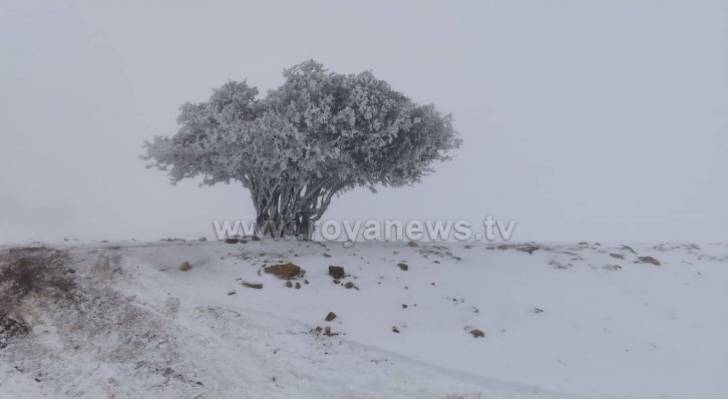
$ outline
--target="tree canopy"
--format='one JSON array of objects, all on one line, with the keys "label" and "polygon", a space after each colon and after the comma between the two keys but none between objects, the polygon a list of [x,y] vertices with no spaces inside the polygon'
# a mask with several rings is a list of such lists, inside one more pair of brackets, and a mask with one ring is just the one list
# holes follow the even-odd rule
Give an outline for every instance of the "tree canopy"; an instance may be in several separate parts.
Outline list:
[{"label": "tree canopy", "polygon": [[432,171],[432,162],[448,160],[450,151],[458,147],[460,140],[452,125],[452,118],[437,111],[433,105],[418,105],[368,71],[357,74],[339,74],[328,71],[320,63],[310,60],[284,70],[284,84],[260,98],[258,90],[244,82],[228,82],[216,89],[207,102],[183,104],[178,118],[179,130],[173,137],[156,137],[146,144],[145,158],[161,170],[167,171],[173,183],[185,178],[201,176],[204,184],[239,182],[250,191],[257,214],[256,222],[261,233],[277,236],[290,235],[310,237],[312,223],[321,218],[334,196],[354,187],[399,186],[415,183]]}]

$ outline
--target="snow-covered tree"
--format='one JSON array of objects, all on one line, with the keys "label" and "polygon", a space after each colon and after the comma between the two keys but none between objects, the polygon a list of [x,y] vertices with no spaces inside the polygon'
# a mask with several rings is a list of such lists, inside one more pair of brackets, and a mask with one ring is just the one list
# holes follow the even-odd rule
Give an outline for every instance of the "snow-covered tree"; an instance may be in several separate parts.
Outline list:
[{"label": "snow-covered tree", "polygon": [[314,222],[321,218],[334,196],[358,186],[365,186],[374,191],[376,186],[401,186],[419,182],[422,176],[430,172],[433,161],[449,159],[449,151],[459,147],[460,141],[452,126],[451,116],[441,114],[431,105],[418,105],[369,72],[354,74],[338,74],[329,71],[312,59],[284,70],[285,83],[262,98],[258,96],[258,90],[244,82],[229,82],[217,88],[207,102],[183,104],[179,118],[180,130],[173,137],[156,137],[146,144],[146,159],[161,170],[168,171],[173,184],[184,178],[201,176],[204,184],[239,182],[249,190],[257,213],[256,226],[260,233],[273,236],[290,235],[309,237]]}]

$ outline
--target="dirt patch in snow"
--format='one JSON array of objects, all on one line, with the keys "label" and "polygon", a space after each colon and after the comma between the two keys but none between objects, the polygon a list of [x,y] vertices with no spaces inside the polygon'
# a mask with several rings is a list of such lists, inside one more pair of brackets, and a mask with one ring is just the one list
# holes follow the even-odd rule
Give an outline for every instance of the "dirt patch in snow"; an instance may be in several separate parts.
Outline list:
[{"label": "dirt patch in snow", "polygon": [[73,302],[73,291],[76,286],[73,277],[75,270],[65,267],[68,258],[66,253],[44,247],[30,247],[28,248],[14,248],[0,254],[0,349],[6,348],[13,339],[27,336],[31,331],[31,326],[24,314],[24,309],[27,303],[34,297],[43,297],[48,303]]},{"label": "dirt patch in snow", "polygon": [[[41,247],[37,248],[16,248],[0,253],[0,374],[7,373],[28,375],[29,380],[51,386],[46,388],[61,397],[84,397],[133,396],[143,393],[160,397],[173,393],[188,397],[197,396],[200,385],[194,375],[180,360],[177,334],[166,327],[165,322],[174,312],[174,299],[158,304],[139,304],[133,297],[121,293],[116,286],[134,284],[134,278],[121,268],[122,257],[101,250],[91,251],[82,258],[70,251]],[[138,382],[137,388],[120,387],[116,375]],[[93,376],[83,386],[68,386],[79,376]],[[100,363],[106,366],[103,371],[94,371],[93,365]],[[14,369],[5,372],[3,365]]]}]

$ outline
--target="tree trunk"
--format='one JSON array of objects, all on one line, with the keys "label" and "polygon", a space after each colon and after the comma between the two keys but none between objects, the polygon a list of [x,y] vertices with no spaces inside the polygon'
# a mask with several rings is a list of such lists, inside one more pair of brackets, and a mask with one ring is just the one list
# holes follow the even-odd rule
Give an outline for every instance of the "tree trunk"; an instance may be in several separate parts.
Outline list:
[{"label": "tree trunk", "polygon": [[339,189],[324,186],[328,182],[322,181],[314,184],[310,183],[303,185],[284,184],[280,179],[250,188],[257,215],[256,220],[256,234],[274,238],[291,237],[296,237],[300,239],[310,240],[314,232],[316,221],[320,219],[328,207],[333,196]]}]

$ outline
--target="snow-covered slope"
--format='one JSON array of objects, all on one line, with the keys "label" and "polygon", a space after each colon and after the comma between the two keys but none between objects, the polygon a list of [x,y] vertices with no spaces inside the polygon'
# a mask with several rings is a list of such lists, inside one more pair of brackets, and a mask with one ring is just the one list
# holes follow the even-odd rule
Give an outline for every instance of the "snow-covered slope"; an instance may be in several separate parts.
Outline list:
[{"label": "snow-covered slope", "polygon": [[[336,243],[250,241],[236,244],[216,242],[128,243],[57,247],[68,253],[51,268],[64,268],[62,276],[73,280],[73,287],[61,295],[43,286],[56,281],[46,278],[11,310],[13,318],[31,327],[30,334],[14,336],[0,352],[0,397],[61,396],[127,397],[372,396],[376,397],[601,396],[727,396],[728,387],[728,248],[725,244],[628,246],[591,244],[503,245],[364,243],[348,248]],[[290,282],[264,272],[264,267],[292,261],[306,272]],[[343,266],[347,276],[334,284],[328,266]],[[331,322],[324,319],[330,311],[337,315]],[[189,270],[179,270],[182,263],[189,262]],[[484,337],[474,337],[473,330],[481,330]]]}]

